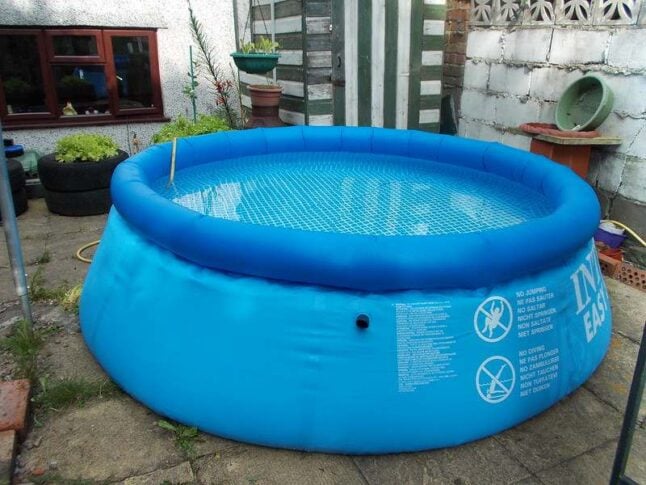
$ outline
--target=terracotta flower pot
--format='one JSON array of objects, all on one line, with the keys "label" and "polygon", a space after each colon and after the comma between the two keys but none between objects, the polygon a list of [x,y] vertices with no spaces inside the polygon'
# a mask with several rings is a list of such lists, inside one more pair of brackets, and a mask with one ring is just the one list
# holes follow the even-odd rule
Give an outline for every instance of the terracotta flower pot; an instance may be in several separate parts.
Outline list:
[{"label": "terracotta flower pot", "polygon": [[270,127],[283,126],[284,124],[279,117],[279,104],[282,93],[282,87],[275,85],[249,85],[248,88],[252,106],[252,112],[246,127]]}]

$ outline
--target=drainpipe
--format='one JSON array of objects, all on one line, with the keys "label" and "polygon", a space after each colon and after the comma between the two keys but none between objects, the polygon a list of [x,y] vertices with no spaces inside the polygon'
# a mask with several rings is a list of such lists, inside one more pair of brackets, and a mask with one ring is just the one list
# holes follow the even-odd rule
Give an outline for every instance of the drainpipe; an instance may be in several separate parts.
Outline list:
[{"label": "drainpipe", "polygon": [[[10,183],[7,162],[3,147],[0,157],[0,209],[3,218],[2,222],[16,291],[21,303],[23,316],[31,328],[33,321],[23,258]],[[0,139],[3,139],[2,132],[2,127],[0,123]]]}]

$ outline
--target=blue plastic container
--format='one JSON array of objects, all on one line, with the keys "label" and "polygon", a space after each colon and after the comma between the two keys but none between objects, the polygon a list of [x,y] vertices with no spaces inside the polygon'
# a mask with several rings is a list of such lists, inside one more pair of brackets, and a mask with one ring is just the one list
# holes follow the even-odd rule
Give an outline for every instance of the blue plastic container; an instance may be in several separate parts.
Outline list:
[{"label": "blue plastic container", "polygon": [[418,132],[379,129],[298,127],[225,133],[179,140],[175,184],[167,187],[170,144],[154,146],[120,165],[111,184],[114,207],[85,283],[81,303],[81,327],[89,347],[106,371],[130,394],[163,415],[225,437],[272,446],[342,453],[387,453],[456,445],[496,433],[543,411],[585,382],[603,358],[611,336],[610,305],[591,238],[599,223],[599,207],[592,189],[571,171],[544,158],[500,145]]}]

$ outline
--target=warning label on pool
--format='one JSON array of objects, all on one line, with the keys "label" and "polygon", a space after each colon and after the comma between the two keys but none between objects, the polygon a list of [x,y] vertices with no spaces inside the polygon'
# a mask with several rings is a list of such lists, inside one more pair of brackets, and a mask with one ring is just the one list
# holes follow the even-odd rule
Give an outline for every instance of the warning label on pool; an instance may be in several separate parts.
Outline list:
[{"label": "warning label on pool", "polygon": [[[525,397],[545,391],[559,378],[559,347],[542,344],[519,350],[518,356],[519,368],[520,396]],[[543,286],[516,292],[516,307],[518,326],[518,337],[522,339],[539,335],[543,336],[554,331],[553,317],[557,314],[557,309],[553,306],[555,295],[549,288]]]},{"label": "warning label on pool", "polygon": [[519,374],[520,386],[520,397],[526,397],[547,390],[558,377],[560,356],[558,347],[548,348],[544,345],[539,345],[525,350],[519,351],[520,375]]},{"label": "warning label on pool", "polygon": [[452,362],[456,355],[454,351],[455,337],[449,333],[448,321],[450,316],[451,303],[447,301],[407,304],[396,304],[397,355],[398,363],[398,384],[399,392],[414,392],[418,387],[442,380],[457,377],[456,373],[452,366]]},{"label": "warning label on pool", "polygon": [[552,316],[556,314],[557,310],[551,305],[554,298],[554,293],[544,286],[516,292],[516,307],[518,334],[519,338],[524,338],[551,331],[554,327],[552,320]]}]

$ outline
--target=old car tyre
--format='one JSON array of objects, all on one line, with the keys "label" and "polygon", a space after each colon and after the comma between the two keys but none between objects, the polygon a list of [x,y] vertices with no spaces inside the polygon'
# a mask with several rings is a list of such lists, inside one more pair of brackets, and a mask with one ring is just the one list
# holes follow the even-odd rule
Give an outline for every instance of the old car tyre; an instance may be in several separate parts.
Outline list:
[{"label": "old car tyre", "polygon": [[38,160],[38,171],[41,182],[46,189],[61,192],[74,192],[109,188],[113,171],[120,162],[128,158],[128,154],[120,149],[117,155],[95,162],[86,162],[64,163],[56,161],[54,154],[45,155]]},{"label": "old car tyre", "polygon": [[[23,186],[16,191],[12,193],[14,208],[16,216],[18,216],[25,212],[28,208],[28,202],[27,193],[25,187]],[[2,221],[2,215],[0,212],[0,221]]]},{"label": "old car tyre", "polygon": [[44,190],[46,203],[49,211],[58,214],[68,216],[83,216],[103,214],[109,211],[111,205],[110,188],[103,188],[89,191],[67,192],[54,191],[47,189]]}]

